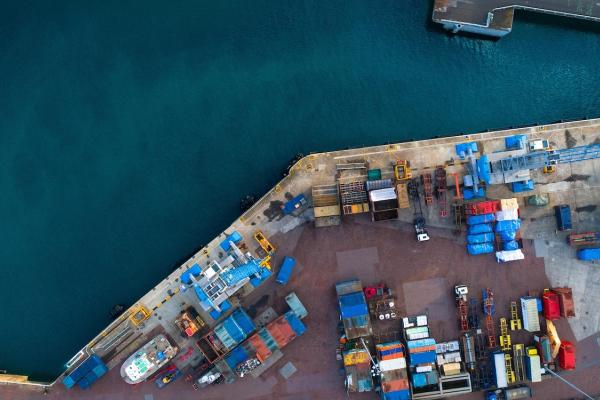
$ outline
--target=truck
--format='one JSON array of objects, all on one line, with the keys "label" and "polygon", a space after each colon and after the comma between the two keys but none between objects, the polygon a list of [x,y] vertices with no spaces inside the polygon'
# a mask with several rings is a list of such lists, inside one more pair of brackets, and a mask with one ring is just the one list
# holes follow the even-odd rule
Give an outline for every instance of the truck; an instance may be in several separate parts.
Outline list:
[{"label": "truck", "polygon": [[296,263],[296,261],[293,257],[285,256],[276,279],[276,282],[282,285],[286,285],[290,278]]},{"label": "truck", "polygon": [[509,389],[499,390],[487,392],[486,396],[486,400],[515,400],[528,398],[532,398],[532,392],[529,386],[521,386]]},{"label": "truck", "polygon": [[292,215],[296,216],[300,214],[304,210],[309,203],[303,193],[294,197],[285,203],[282,207],[283,213],[286,215]]},{"label": "truck", "polygon": [[425,219],[421,216],[417,216],[414,220],[414,226],[417,240],[420,242],[430,240],[430,238],[427,231],[425,227]]},{"label": "truck", "polygon": [[555,216],[557,224],[557,229],[560,231],[572,230],[571,214],[570,205],[556,205],[555,208]]}]

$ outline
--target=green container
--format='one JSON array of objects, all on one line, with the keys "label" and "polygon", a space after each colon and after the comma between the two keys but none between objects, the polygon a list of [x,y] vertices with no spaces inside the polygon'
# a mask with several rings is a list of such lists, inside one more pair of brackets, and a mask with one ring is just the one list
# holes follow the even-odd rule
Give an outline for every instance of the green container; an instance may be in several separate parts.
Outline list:
[{"label": "green container", "polygon": [[379,169],[370,169],[372,170],[368,170],[368,180],[371,181],[376,180],[380,180],[381,178],[381,170]]}]

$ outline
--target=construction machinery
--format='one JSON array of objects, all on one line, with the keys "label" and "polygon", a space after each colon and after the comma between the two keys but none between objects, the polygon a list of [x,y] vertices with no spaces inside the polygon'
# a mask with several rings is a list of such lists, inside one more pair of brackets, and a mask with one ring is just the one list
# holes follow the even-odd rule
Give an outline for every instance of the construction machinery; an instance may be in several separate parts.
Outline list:
[{"label": "construction machinery", "polygon": [[461,331],[465,331],[469,329],[468,316],[468,306],[467,299],[468,289],[466,285],[456,285],[454,288],[455,297],[458,310],[459,318],[459,327]]},{"label": "construction machinery", "polygon": [[433,190],[431,174],[429,173],[425,173],[427,174],[421,175],[421,183],[423,187],[425,200],[425,205],[429,206],[433,204]]},{"label": "construction machinery", "polygon": [[520,330],[522,329],[522,324],[521,320],[518,316],[518,311],[517,302],[515,301],[511,301],[510,304],[511,319],[510,322],[510,329],[511,331]]},{"label": "construction machinery", "polygon": [[394,166],[394,171],[395,177],[398,182],[409,181],[412,177],[412,173],[410,167],[410,162],[406,160],[397,160]]},{"label": "construction machinery", "polygon": [[151,315],[150,311],[144,305],[138,304],[133,307],[130,314],[129,319],[133,326],[137,327],[150,317]]},{"label": "construction machinery", "polygon": [[276,248],[270,242],[263,233],[262,231],[258,230],[253,234],[255,239],[263,250],[264,250],[266,254],[270,256],[271,255],[275,252]]},{"label": "construction machinery", "polygon": [[482,291],[483,303],[483,311],[485,315],[485,323],[487,338],[487,344],[489,349],[496,348],[496,338],[493,317],[495,313],[495,307],[492,290],[488,288]]},{"label": "construction machinery", "polygon": [[502,317],[501,319],[500,317],[500,331],[501,333],[499,337],[500,345],[501,349],[506,352],[511,350],[511,338],[509,334],[508,333],[508,329],[507,322],[506,318]]},{"label": "construction machinery", "polygon": [[436,187],[436,197],[437,197],[440,209],[440,217],[447,217],[448,214],[446,200],[446,171],[444,166],[438,166],[435,171]]},{"label": "construction machinery", "polygon": [[513,357],[515,378],[517,382],[521,382],[525,380],[525,368],[524,364],[525,348],[523,344],[513,344]]}]

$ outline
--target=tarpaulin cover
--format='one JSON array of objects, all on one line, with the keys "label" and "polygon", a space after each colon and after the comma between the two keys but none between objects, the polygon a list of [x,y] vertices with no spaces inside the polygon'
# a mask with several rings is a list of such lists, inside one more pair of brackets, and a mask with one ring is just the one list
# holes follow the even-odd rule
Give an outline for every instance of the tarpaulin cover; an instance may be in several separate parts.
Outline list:
[{"label": "tarpaulin cover", "polygon": [[471,189],[465,188],[463,191],[463,196],[465,200],[468,200],[476,198],[481,198],[485,197],[485,190],[481,187],[479,187],[477,192]]},{"label": "tarpaulin cover", "polygon": [[478,174],[480,179],[484,181],[486,184],[490,184],[490,172],[491,172],[489,160],[487,155],[483,155],[476,162]]},{"label": "tarpaulin cover", "polygon": [[495,220],[495,216],[492,212],[488,214],[474,215],[467,216],[467,224],[469,225],[473,225],[487,223],[496,221]]},{"label": "tarpaulin cover", "polygon": [[468,154],[468,150],[471,149],[472,153],[476,153],[478,151],[476,142],[465,142],[467,143],[462,143],[455,145],[455,150],[457,155],[462,159],[464,159]]},{"label": "tarpaulin cover", "polygon": [[404,391],[409,389],[409,385],[408,380],[407,378],[403,378],[399,379],[396,379],[389,381],[382,382],[382,391],[388,393],[400,391]]},{"label": "tarpaulin cover", "polygon": [[504,231],[500,232],[500,237],[502,241],[511,241],[517,238],[516,237],[517,232],[515,231]]},{"label": "tarpaulin cover", "polygon": [[259,277],[252,277],[250,280],[250,284],[254,287],[256,287],[263,283],[263,282],[271,276],[272,276],[272,271],[267,268],[261,268],[259,272]]},{"label": "tarpaulin cover", "polygon": [[505,147],[510,150],[516,150],[523,149],[527,140],[527,136],[520,134],[522,135],[517,135],[505,137]]},{"label": "tarpaulin cover", "polygon": [[494,247],[492,243],[483,243],[481,244],[468,244],[467,246],[467,250],[469,254],[473,255],[484,254],[493,253],[494,251]]},{"label": "tarpaulin cover", "polygon": [[517,209],[513,209],[511,210],[497,211],[496,214],[496,220],[499,221],[511,220],[515,220],[519,218],[519,214]]},{"label": "tarpaulin cover", "polygon": [[201,269],[198,264],[194,264],[194,265],[180,275],[180,281],[185,284],[191,284],[192,280],[190,279],[190,275],[192,275],[195,277],[199,276],[201,273]]},{"label": "tarpaulin cover", "polygon": [[365,300],[363,292],[356,292],[340,296],[339,300],[342,318],[351,318],[357,316],[368,314],[368,309]]},{"label": "tarpaulin cover", "polygon": [[232,234],[227,236],[225,240],[224,240],[220,243],[220,247],[225,251],[229,251],[231,247],[229,242],[231,241],[232,242],[236,244],[240,242],[242,240],[242,236],[236,231],[235,230]]},{"label": "tarpaulin cover", "polygon": [[521,222],[520,219],[516,219],[518,220],[513,220],[499,221],[496,223],[495,230],[496,232],[509,231],[517,231],[520,227]]},{"label": "tarpaulin cover", "polygon": [[285,317],[297,336],[299,336],[303,334],[306,330],[305,326],[296,315],[293,311],[290,311],[285,314]]},{"label": "tarpaulin cover", "polygon": [[240,308],[234,311],[232,315],[238,325],[242,330],[246,336],[256,329],[256,327],[253,321],[243,309]]},{"label": "tarpaulin cover", "polygon": [[473,235],[485,233],[489,233],[493,232],[493,228],[491,223],[486,223],[488,224],[482,224],[470,225],[468,228],[468,232],[467,230],[468,235]]},{"label": "tarpaulin cover", "polygon": [[226,358],[225,360],[228,365],[231,369],[233,369],[239,364],[245,361],[249,358],[249,356],[246,351],[242,346],[237,346],[239,347],[234,348],[231,352]]},{"label": "tarpaulin cover", "polygon": [[494,240],[494,234],[492,233],[482,233],[484,234],[472,235],[467,235],[467,243],[472,244],[477,244],[489,242],[493,242]]},{"label": "tarpaulin cover", "polygon": [[212,319],[216,321],[221,318],[222,315],[223,314],[215,309],[212,309],[209,313],[209,314]]},{"label": "tarpaulin cover", "polygon": [[258,263],[254,260],[250,260],[249,262],[240,266],[231,269],[221,274],[221,278],[228,284],[226,285],[232,286],[244,279],[250,277],[259,273],[261,268]]},{"label": "tarpaulin cover", "polygon": [[520,249],[519,248],[519,243],[516,241],[508,241],[503,243],[503,250],[507,251]]},{"label": "tarpaulin cover", "polygon": [[582,249],[578,250],[577,254],[577,258],[581,260],[587,261],[592,260],[596,260],[600,259],[600,248],[585,248],[587,249]]}]

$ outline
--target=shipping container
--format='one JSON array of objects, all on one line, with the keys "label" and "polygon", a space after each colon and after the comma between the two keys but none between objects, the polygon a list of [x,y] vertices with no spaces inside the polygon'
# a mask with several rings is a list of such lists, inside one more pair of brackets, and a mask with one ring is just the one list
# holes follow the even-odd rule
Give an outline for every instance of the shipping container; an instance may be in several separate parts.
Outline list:
[{"label": "shipping container", "polygon": [[580,260],[587,261],[600,260],[600,248],[596,247],[597,248],[591,248],[579,249],[577,252],[577,258]]},{"label": "shipping container", "polygon": [[569,205],[556,205],[555,208],[555,214],[557,225],[558,230],[563,231],[572,229],[571,216],[571,211]]},{"label": "shipping container", "polygon": [[527,135],[526,135],[521,134],[517,135],[505,137],[505,144],[506,150],[520,150],[525,148],[525,145],[527,141]]},{"label": "shipping container", "polygon": [[538,311],[537,299],[533,297],[523,297],[520,299],[521,305],[521,312],[522,316],[523,328],[524,329],[530,332],[536,332],[540,331],[540,325]]},{"label": "shipping container", "polygon": [[528,181],[524,181],[514,182],[511,184],[513,193],[517,193],[534,190],[534,181],[532,180],[526,180]]},{"label": "shipping container", "polygon": [[542,294],[543,309],[544,317],[548,320],[554,320],[559,319],[561,315],[560,310],[560,301],[559,297],[556,293],[550,292],[546,292]]},{"label": "shipping container", "polygon": [[552,352],[550,341],[548,337],[544,335],[540,336],[534,336],[534,341],[539,354],[541,363],[545,365],[553,361]]},{"label": "shipping container", "polygon": [[255,350],[256,354],[256,358],[262,363],[269,357],[272,355],[272,352],[263,340],[261,336],[257,333],[249,338],[248,340]]},{"label": "shipping container", "polygon": [[91,386],[94,382],[108,371],[107,367],[98,355],[94,354],[86,359],[71,371],[63,380],[63,385],[69,389],[76,384],[82,388],[86,389]]},{"label": "shipping container", "polygon": [[500,202],[500,210],[504,211],[509,210],[516,210],[519,208],[517,199],[515,198],[511,198],[507,199],[501,199]]},{"label": "shipping container", "polygon": [[362,289],[362,285],[359,280],[350,280],[336,283],[336,291],[338,295],[338,301],[346,336],[349,340],[372,335],[372,329],[365,297]]},{"label": "shipping container", "polygon": [[572,289],[567,287],[562,287],[558,288],[554,288],[551,290],[559,296],[561,315],[566,318],[575,317],[575,312],[573,298],[572,293]]},{"label": "shipping container", "polygon": [[560,346],[559,355],[559,365],[561,369],[566,370],[570,370],[575,369],[576,363],[575,350],[575,346],[571,342],[567,341],[562,341]]},{"label": "shipping container", "polygon": [[279,348],[283,348],[295,338],[296,334],[285,317],[282,315],[267,325],[266,328],[267,330],[275,340]]},{"label": "shipping container", "polygon": [[541,382],[541,364],[539,355],[527,355],[525,358],[525,369],[527,379],[533,382]]},{"label": "shipping container", "polygon": [[392,184],[392,180],[390,179],[380,179],[378,180],[371,180],[366,182],[366,189],[368,192],[376,190],[391,188],[393,187]]},{"label": "shipping container", "polygon": [[493,353],[494,371],[495,383],[497,388],[505,388],[509,385],[507,383],[506,372],[505,357],[504,353],[500,352],[495,352],[497,353]]},{"label": "shipping container", "polygon": [[293,257],[285,256],[276,279],[276,282],[282,285],[287,284],[291,276],[296,263],[296,261]]},{"label": "shipping container", "polygon": [[285,318],[297,336],[301,336],[306,331],[306,327],[305,326],[300,320],[296,314],[292,311],[289,311],[284,314]]},{"label": "shipping container", "polygon": [[500,202],[497,200],[490,200],[486,201],[474,202],[465,204],[465,213],[470,216],[486,214],[492,214],[500,209]]}]

